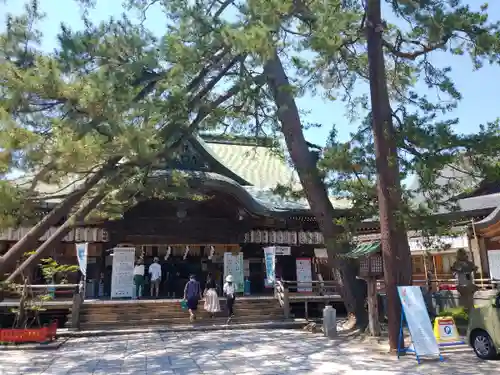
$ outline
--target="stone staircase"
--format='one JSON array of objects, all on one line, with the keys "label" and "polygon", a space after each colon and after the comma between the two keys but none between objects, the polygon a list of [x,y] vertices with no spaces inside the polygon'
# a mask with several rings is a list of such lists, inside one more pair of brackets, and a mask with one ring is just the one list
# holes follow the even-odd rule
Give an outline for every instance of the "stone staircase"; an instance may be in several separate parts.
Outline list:
[{"label": "stone staircase", "polygon": [[[126,301],[86,301],[80,309],[80,330],[112,329],[162,326],[169,327],[190,324],[188,311],[181,309],[180,300],[131,300]],[[245,323],[279,321],[285,320],[283,310],[276,299],[269,297],[242,297],[237,299],[234,308],[235,315],[231,322],[238,323]],[[199,302],[196,324],[201,325],[225,324],[227,317],[225,307],[225,300],[220,299],[221,311],[212,319],[203,308],[203,301]]]}]

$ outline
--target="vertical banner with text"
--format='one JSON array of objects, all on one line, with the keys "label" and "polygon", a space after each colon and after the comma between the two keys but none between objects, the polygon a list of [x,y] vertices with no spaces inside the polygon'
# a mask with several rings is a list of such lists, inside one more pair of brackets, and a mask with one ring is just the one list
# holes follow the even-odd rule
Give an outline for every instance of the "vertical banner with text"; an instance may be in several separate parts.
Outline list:
[{"label": "vertical banner with text", "polygon": [[87,274],[88,250],[88,243],[76,243],[75,245],[77,258],[79,267],[82,274],[85,279]]},{"label": "vertical banner with text", "polygon": [[275,261],[276,251],[275,247],[267,247],[263,249],[264,251],[264,255],[266,271],[266,275],[265,286],[268,287],[273,287],[275,282]]},{"label": "vertical banner with text", "polygon": [[244,264],[243,253],[241,252],[235,255],[230,252],[226,252],[224,255],[224,281],[228,275],[233,275],[233,281],[236,293],[243,293],[244,289]]},{"label": "vertical banner with text", "polygon": [[312,292],[312,267],[311,258],[297,258],[296,261],[297,288],[297,292],[305,292],[307,293]]},{"label": "vertical banner with text", "polygon": [[113,255],[111,289],[111,298],[129,298],[133,297],[134,286],[133,275],[136,250],[135,248],[114,248]]}]

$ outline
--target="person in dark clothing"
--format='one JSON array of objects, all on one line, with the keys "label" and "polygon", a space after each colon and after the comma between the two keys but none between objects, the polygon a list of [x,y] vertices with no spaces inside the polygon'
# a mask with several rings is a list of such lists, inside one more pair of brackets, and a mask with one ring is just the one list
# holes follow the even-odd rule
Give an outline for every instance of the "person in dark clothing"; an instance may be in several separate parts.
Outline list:
[{"label": "person in dark clothing", "polygon": [[194,321],[196,318],[196,313],[198,305],[199,300],[202,299],[200,283],[196,280],[195,275],[191,275],[189,280],[186,284],[184,288],[184,299],[187,303],[188,308],[190,315],[190,322]]}]

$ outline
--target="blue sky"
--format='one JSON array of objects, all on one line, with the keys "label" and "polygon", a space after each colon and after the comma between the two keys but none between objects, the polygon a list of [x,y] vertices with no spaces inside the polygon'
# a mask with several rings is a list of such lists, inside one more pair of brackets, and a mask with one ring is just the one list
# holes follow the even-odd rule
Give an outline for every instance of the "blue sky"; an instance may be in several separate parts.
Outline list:
[{"label": "blue sky", "polygon": [[[453,69],[452,77],[463,95],[463,99],[452,116],[461,119],[456,131],[463,133],[472,133],[478,129],[479,124],[491,121],[500,116],[498,101],[500,70],[499,66],[486,66],[478,71],[474,72],[468,57],[452,57],[448,54],[438,53],[432,56],[432,62],[439,66],[451,65]],[[350,132],[355,131],[356,125],[347,119],[344,103],[325,101],[320,97],[305,96],[299,100],[300,109],[310,112],[303,117],[303,121],[322,124],[321,128],[308,129],[307,134],[308,141],[318,144],[323,145],[329,133],[332,124],[336,124],[340,139],[348,139]],[[76,29],[83,27],[80,17],[80,10],[72,0],[40,0],[41,8],[48,16],[40,26],[44,34],[44,41],[43,48],[49,51],[56,47],[56,38],[61,21]],[[95,21],[104,20],[111,16],[119,17],[122,11],[121,4],[123,0],[98,0],[96,9],[91,12],[91,18]],[[162,14],[154,10],[148,13],[148,18],[145,24],[150,30],[159,35],[163,33],[164,18]],[[20,0],[7,0],[6,5],[0,1],[0,15],[4,15],[9,12],[16,13],[22,12],[24,1]],[[500,19],[500,0],[490,3],[490,18],[496,20]],[[468,0],[474,8],[478,8],[483,1]],[[360,91],[368,90],[367,86],[361,86]]]}]

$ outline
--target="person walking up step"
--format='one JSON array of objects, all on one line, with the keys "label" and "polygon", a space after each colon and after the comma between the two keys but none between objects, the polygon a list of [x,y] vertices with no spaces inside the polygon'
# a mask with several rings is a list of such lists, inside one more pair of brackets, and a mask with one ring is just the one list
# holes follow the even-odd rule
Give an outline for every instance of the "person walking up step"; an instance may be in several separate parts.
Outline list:
[{"label": "person walking up step", "polygon": [[202,298],[202,293],[201,289],[200,284],[196,279],[195,275],[191,275],[189,280],[186,284],[184,290],[184,300],[186,301],[190,316],[190,322],[196,321],[196,314],[198,303]]},{"label": "person walking up step", "polygon": [[223,287],[223,292],[226,298],[226,304],[228,313],[228,317],[227,322],[228,324],[232,319],[234,315],[234,309],[233,311],[235,299],[235,288],[232,275],[228,275],[226,278],[226,282]]},{"label": "person walking up step", "polygon": [[204,295],[205,301],[204,306],[205,310],[209,313],[211,318],[214,318],[216,313],[220,311],[219,297],[218,297],[216,289],[216,284],[211,273],[209,273],[206,280],[205,287]]}]

